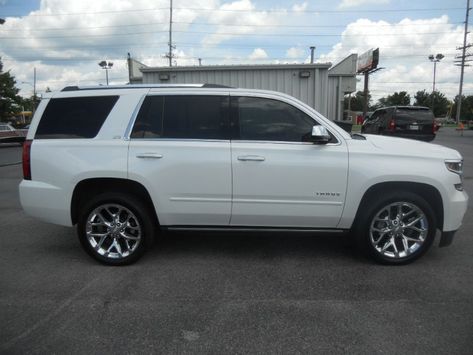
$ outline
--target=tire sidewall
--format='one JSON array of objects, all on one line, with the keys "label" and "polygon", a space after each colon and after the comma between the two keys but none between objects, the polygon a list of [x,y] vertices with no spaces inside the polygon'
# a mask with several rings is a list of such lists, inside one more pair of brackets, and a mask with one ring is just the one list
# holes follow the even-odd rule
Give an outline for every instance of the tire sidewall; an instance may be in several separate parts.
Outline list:
[{"label": "tire sidewall", "polygon": [[[104,193],[94,197],[81,208],[79,215],[77,227],[77,231],[80,243],[86,252],[95,259],[107,265],[128,265],[138,260],[143,255],[145,251],[151,247],[154,236],[154,229],[151,220],[151,214],[143,203],[134,196],[121,193]],[[95,208],[108,203],[121,205],[131,211],[136,217],[140,223],[142,236],[139,244],[135,251],[130,255],[124,258],[116,259],[107,258],[97,253],[90,244],[85,233],[88,216]]]},{"label": "tire sidewall", "polygon": [[[357,243],[360,249],[371,258],[380,263],[390,265],[401,265],[410,263],[417,259],[427,252],[434,241],[437,227],[437,223],[433,209],[425,199],[415,193],[398,191],[387,194],[380,198],[373,199],[368,203],[368,207],[359,221],[356,230]],[[396,202],[408,202],[418,207],[424,214],[428,221],[429,229],[425,240],[419,249],[412,254],[406,257],[397,259],[387,257],[379,253],[374,247],[371,242],[370,235],[370,227],[373,219],[383,207]]]}]

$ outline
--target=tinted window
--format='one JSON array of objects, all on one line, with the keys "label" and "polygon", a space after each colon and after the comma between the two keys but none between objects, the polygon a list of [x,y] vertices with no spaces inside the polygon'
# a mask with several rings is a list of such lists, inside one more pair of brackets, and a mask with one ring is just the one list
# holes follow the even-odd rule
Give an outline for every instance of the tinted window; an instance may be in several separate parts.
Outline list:
[{"label": "tinted window", "polygon": [[150,96],[145,99],[137,117],[131,136],[133,138],[182,138],[205,139],[226,139],[226,134],[229,100],[228,96],[212,96],[196,95],[194,96]]},{"label": "tinted window", "polygon": [[147,96],[145,99],[141,107],[135,122],[131,136],[133,138],[158,138],[162,137],[163,127],[164,96]]},{"label": "tinted window", "polygon": [[118,99],[118,96],[98,96],[94,97],[87,97],[65,98],[51,99],[46,108],[39,123],[36,133],[35,138],[91,138],[95,137]]},{"label": "tinted window", "polygon": [[270,99],[246,97],[238,97],[238,110],[240,134],[240,139],[245,140],[280,141],[288,141],[299,142],[304,141],[304,137],[311,134],[313,126],[317,124],[313,119],[298,109],[286,103]]},{"label": "tinted window", "polygon": [[396,111],[396,119],[412,120],[412,121],[416,120],[417,121],[432,121],[434,120],[434,116],[431,110],[425,109],[416,109],[402,108],[398,108]]}]

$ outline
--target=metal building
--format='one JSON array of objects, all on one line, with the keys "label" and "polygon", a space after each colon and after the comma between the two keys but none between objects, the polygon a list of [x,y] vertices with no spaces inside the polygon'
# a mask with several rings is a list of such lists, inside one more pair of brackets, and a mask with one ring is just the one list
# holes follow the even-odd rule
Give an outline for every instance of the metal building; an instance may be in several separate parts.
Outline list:
[{"label": "metal building", "polygon": [[357,55],[353,54],[334,66],[329,63],[299,64],[244,65],[173,67],[148,67],[129,58],[130,83],[154,84],[159,83],[180,83],[184,84],[201,83],[217,84],[243,88],[272,90],[286,93],[299,99],[314,108],[325,116],[333,120],[341,120],[343,115],[343,99],[344,95],[355,91],[356,83],[356,65]]}]

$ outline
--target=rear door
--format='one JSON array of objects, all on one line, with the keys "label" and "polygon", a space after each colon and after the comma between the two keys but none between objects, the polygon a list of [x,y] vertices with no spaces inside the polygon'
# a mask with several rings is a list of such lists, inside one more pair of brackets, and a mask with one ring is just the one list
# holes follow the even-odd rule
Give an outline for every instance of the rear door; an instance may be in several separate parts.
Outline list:
[{"label": "rear door", "polygon": [[229,95],[219,92],[211,95],[207,93],[199,94],[194,91],[187,94],[181,92],[173,95],[148,95],[141,106],[131,133],[129,149],[129,178],[141,182],[149,191],[156,208],[161,225],[218,225],[223,226],[229,224],[231,205],[231,178],[230,143],[228,135],[228,117]]},{"label": "rear door", "polygon": [[304,136],[310,135],[312,127],[318,123],[302,110],[286,102],[263,97],[238,96],[232,98],[232,122],[234,126],[234,139],[232,139],[233,201],[231,225],[236,226],[335,228],[339,221],[343,208],[346,190],[348,163],[347,148],[343,138],[332,137],[332,141],[325,145],[317,145],[304,141]]}]

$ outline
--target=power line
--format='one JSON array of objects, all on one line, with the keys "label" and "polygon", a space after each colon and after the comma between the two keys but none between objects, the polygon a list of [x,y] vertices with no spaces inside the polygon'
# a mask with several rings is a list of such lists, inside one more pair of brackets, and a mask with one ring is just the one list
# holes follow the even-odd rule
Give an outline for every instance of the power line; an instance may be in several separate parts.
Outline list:
[{"label": "power line", "polygon": [[[228,24],[204,22],[187,22],[173,21],[173,24],[180,24],[204,26],[233,27],[253,27],[258,28],[262,27],[273,28],[345,28],[352,23],[341,25],[294,25],[272,24]],[[164,25],[168,24],[168,22],[150,22],[148,23],[128,24],[97,26],[67,27],[43,28],[39,28],[35,27],[30,29],[35,31],[33,32],[42,31],[65,31],[88,30],[96,29],[117,28],[147,26]],[[363,27],[409,27],[426,26],[431,27],[432,23],[421,23],[407,24],[395,23],[393,24],[364,24]],[[0,33],[5,32],[18,32],[18,28],[10,29],[4,29],[2,26]],[[447,26],[463,24],[463,22],[455,22],[453,23],[449,23],[435,24],[438,25]]]},{"label": "power line", "polygon": [[[187,10],[207,12],[220,12],[243,13],[281,13],[312,14],[323,13],[328,14],[351,13],[381,13],[390,12],[394,13],[399,12],[422,12],[445,11],[452,11],[463,10],[463,8],[457,7],[429,8],[408,8],[386,9],[364,9],[342,10],[325,10],[321,9],[317,10],[310,10],[260,9],[248,9],[250,10],[242,9],[202,8],[184,7],[175,7],[174,10]],[[44,17],[67,16],[73,16],[94,15],[105,14],[122,13],[154,11],[165,10],[169,10],[169,7],[154,7],[156,8],[151,8],[116,10],[99,11],[89,12],[80,12],[68,13],[64,12],[60,13],[36,13],[26,15],[29,17]],[[11,15],[8,17],[22,17],[25,15]]]},{"label": "power line", "polygon": [[[342,34],[320,34],[282,33],[251,33],[229,32],[192,31],[187,31],[177,30],[173,33],[185,33],[188,35],[195,35],[206,34],[214,36],[246,36],[267,37],[265,36],[274,37],[340,37]],[[131,36],[147,34],[166,33],[169,31],[143,31],[139,32],[115,33],[106,34],[72,35],[46,36],[41,36],[33,37],[37,39],[72,38],[87,38],[106,37],[127,36]],[[360,33],[352,35],[344,33],[342,37],[375,37],[380,36],[401,37],[406,36],[406,34],[392,33],[385,33],[367,34]],[[441,32],[422,32],[417,34],[428,35],[451,34],[451,31],[443,31]],[[1,37],[4,40],[31,39],[31,36],[17,36],[15,37]]]}]

